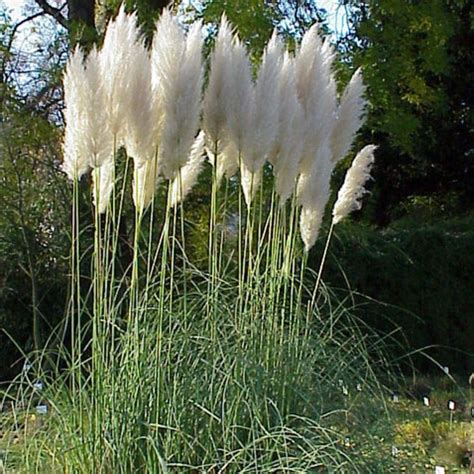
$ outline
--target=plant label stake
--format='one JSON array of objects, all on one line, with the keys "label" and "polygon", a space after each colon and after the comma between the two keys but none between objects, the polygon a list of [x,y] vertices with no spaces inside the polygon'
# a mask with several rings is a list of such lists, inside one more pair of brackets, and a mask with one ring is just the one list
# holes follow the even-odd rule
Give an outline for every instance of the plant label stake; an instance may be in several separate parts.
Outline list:
[{"label": "plant label stake", "polygon": [[430,406],[430,401],[429,397],[425,396],[423,398],[423,404],[428,407]]},{"label": "plant label stake", "polygon": [[435,469],[435,474],[445,474],[445,468],[441,466],[436,466]]},{"label": "plant label stake", "polygon": [[48,409],[47,405],[39,405],[36,408],[36,410],[37,414],[42,415],[43,415],[47,414],[48,410]]},{"label": "plant label stake", "polygon": [[393,395],[392,393],[392,400],[394,403],[398,403],[399,401],[399,395],[394,393]]},{"label": "plant label stake", "polygon": [[450,412],[450,430],[452,427],[454,412],[456,409],[456,405],[455,401],[451,400],[449,400],[447,405]]}]

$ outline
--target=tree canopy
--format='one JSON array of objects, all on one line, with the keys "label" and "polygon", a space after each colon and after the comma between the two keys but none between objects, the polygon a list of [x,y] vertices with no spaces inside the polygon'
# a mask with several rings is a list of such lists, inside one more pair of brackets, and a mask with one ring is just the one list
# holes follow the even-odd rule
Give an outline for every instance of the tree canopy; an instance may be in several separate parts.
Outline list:
[{"label": "tree canopy", "polygon": [[369,119],[363,135],[380,145],[375,173],[376,189],[376,203],[372,219],[384,225],[418,201],[437,203],[438,208],[456,211],[472,207],[474,167],[472,142],[473,116],[472,112],[474,73],[474,64],[472,51],[474,14],[471,1],[429,0],[414,2],[400,2],[392,0],[351,2],[350,30],[340,43],[344,60],[354,68],[363,67],[370,104]]}]

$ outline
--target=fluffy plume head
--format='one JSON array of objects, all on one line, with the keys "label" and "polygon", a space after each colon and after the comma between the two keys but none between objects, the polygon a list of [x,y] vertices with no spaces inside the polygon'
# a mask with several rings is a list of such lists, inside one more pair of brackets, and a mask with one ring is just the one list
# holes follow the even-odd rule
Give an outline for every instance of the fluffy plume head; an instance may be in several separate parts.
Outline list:
[{"label": "fluffy plume head", "polygon": [[165,10],[158,21],[152,48],[152,72],[156,89],[159,93],[163,110],[163,126],[161,131],[160,154],[160,164],[164,175],[168,178],[174,178],[180,168],[186,164],[199,124],[203,78],[202,57],[202,49],[203,41],[201,31],[203,25],[199,22],[194,24],[186,37],[175,19],[168,10]]},{"label": "fluffy plume head", "polygon": [[370,173],[374,160],[374,152],[377,146],[371,145],[367,145],[358,153],[346,174],[344,182],[338,193],[338,197],[333,209],[333,223],[336,224],[346,217],[350,213],[355,210],[359,210],[362,205],[360,201],[364,194],[367,192],[364,187],[366,182],[370,177]]},{"label": "fluffy plume head", "polygon": [[221,141],[226,125],[226,102],[229,98],[231,91],[229,87],[229,78],[232,72],[229,70],[230,62],[227,60],[230,55],[232,47],[232,30],[224,14],[221,21],[214,49],[211,55],[209,78],[203,104],[203,128],[210,144]]},{"label": "fluffy plume head", "polygon": [[333,48],[327,40],[323,42],[318,33],[317,27],[313,26],[304,36],[301,47],[296,57],[296,68],[298,97],[305,113],[305,147],[302,158],[302,168],[308,170],[312,167],[312,160],[317,150],[321,147],[327,136],[332,133],[337,102],[336,97],[336,84],[332,71],[332,66],[335,54]]},{"label": "fluffy plume head", "polygon": [[105,94],[104,85],[104,81],[101,73],[100,60],[100,53],[93,47],[87,58],[86,65],[86,69],[88,92],[88,110],[84,122],[84,126],[87,127],[85,134],[87,138],[87,147],[90,158],[91,166],[102,166],[105,162],[113,160],[114,147],[113,138],[107,119],[107,113],[105,103],[107,99]]},{"label": "fluffy plume head", "polygon": [[112,160],[113,150],[113,140],[110,134],[104,105],[105,101],[104,92],[99,63],[98,51],[94,47],[85,61],[82,52],[77,49],[72,55],[67,65],[64,80],[65,102],[65,109],[64,113],[66,125],[63,149],[64,155],[63,169],[71,179],[78,178],[87,171],[88,167],[102,166],[105,162]]},{"label": "fluffy plume head", "polygon": [[365,121],[365,111],[366,103],[364,97],[365,89],[362,78],[361,70],[359,68],[352,77],[344,92],[337,110],[335,124],[331,141],[333,161],[336,162],[345,157],[351,148],[355,135]]},{"label": "fluffy plume head", "polygon": [[233,142],[225,139],[219,141],[220,146],[217,149],[217,161],[215,156],[216,152],[215,147],[215,142],[211,142],[206,135],[206,143],[205,150],[209,161],[213,166],[217,166],[216,172],[217,184],[220,184],[225,175],[228,179],[237,173],[239,166],[239,153]]},{"label": "fluffy plume head", "polygon": [[304,244],[305,251],[308,252],[314,245],[317,239],[322,222],[324,210],[316,207],[302,207],[300,215],[300,233],[302,240]]},{"label": "fluffy plume head", "polygon": [[142,212],[148,207],[152,200],[159,182],[158,175],[159,177],[158,159],[156,155],[150,159],[144,162],[142,166],[138,166],[136,160],[135,163],[133,185],[133,197],[134,203],[137,209]]},{"label": "fluffy plume head", "polygon": [[125,140],[125,144],[128,154],[133,157],[134,161],[138,167],[142,166],[145,162],[153,157],[155,153],[154,141],[156,137],[156,119],[153,106],[154,106],[151,83],[151,66],[149,54],[145,47],[144,43],[141,41],[129,46],[133,49],[132,68],[129,89],[127,93],[129,100],[129,104],[125,119],[126,131]]},{"label": "fluffy plume head", "polygon": [[233,142],[237,150],[241,153],[245,146],[249,144],[249,137],[252,136],[255,111],[255,93],[251,70],[251,65],[245,45],[235,36],[228,59],[229,65],[229,73],[226,79],[229,87],[229,96],[226,102],[226,113],[229,137]]},{"label": "fluffy plume head", "polygon": [[280,198],[280,203],[283,204],[291,195],[294,190],[299,170],[300,161],[303,150],[304,138],[304,111],[297,98],[294,62],[287,52],[285,53],[278,76],[279,84],[279,96],[280,110],[278,115],[277,134],[272,151],[268,157],[273,166],[273,172],[275,176],[275,189]]},{"label": "fluffy plume head", "polygon": [[306,104],[309,100],[310,95],[314,92],[312,89],[312,83],[314,80],[315,70],[315,63],[322,48],[322,40],[318,32],[318,27],[315,23],[304,35],[299,49],[296,56],[295,69],[296,67],[298,98],[302,104]]},{"label": "fluffy plume head", "polygon": [[330,150],[328,144],[326,144],[320,148],[312,167],[309,171],[303,171],[299,177],[297,193],[298,202],[302,207],[300,218],[300,231],[302,239],[305,245],[305,250],[309,251],[316,241],[330,194],[330,183],[333,166],[332,168]]},{"label": "fluffy plume head", "polygon": [[112,191],[114,184],[114,162],[110,160],[102,165],[93,169],[92,173],[93,189],[93,201],[99,213],[105,213]]},{"label": "fluffy plume head", "polygon": [[70,57],[67,63],[63,82],[65,107],[64,111],[65,129],[63,148],[64,161],[62,167],[64,171],[71,180],[79,179],[89,168],[89,159],[87,151],[85,147],[85,137],[82,128],[82,119],[86,110],[86,105],[88,100],[86,82],[87,82],[83,54],[80,49],[76,49]]},{"label": "fluffy plume head", "polygon": [[246,204],[249,208],[259,186],[261,181],[262,175],[262,168],[254,172],[248,169],[244,163],[242,163],[240,169],[240,174],[241,184]]},{"label": "fluffy plume head", "polygon": [[204,152],[205,144],[205,134],[201,131],[193,143],[188,161],[180,170],[178,174],[174,179],[171,185],[171,198],[170,205],[174,207],[186,198],[186,197],[196,183],[199,175],[202,169],[202,166],[205,160]]},{"label": "fluffy plume head", "polygon": [[254,123],[250,123],[248,143],[244,150],[243,159],[248,169],[254,173],[262,167],[268,155],[274,146],[277,133],[280,100],[279,93],[279,75],[281,68],[283,57],[283,46],[275,31],[264,52],[261,65],[259,69],[255,86],[253,112],[252,118]]},{"label": "fluffy plume head", "polygon": [[126,116],[130,100],[124,100],[129,89],[131,79],[136,72],[133,68],[133,59],[134,48],[130,46],[140,42],[140,34],[135,13],[126,15],[123,4],[116,18],[109,23],[105,34],[103,46],[100,53],[101,76],[104,82],[105,104],[111,133],[115,136],[119,143],[123,143],[125,132],[124,116]]}]

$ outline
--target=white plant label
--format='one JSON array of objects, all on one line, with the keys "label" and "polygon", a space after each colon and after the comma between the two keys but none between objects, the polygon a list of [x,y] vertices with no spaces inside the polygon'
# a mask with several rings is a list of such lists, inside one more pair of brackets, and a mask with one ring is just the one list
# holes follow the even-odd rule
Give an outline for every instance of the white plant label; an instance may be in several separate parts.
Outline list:
[{"label": "white plant label", "polygon": [[48,410],[48,409],[47,405],[39,405],[36,408],[36,410],[37,414],[42,415],[43,415],[47,414]]}]

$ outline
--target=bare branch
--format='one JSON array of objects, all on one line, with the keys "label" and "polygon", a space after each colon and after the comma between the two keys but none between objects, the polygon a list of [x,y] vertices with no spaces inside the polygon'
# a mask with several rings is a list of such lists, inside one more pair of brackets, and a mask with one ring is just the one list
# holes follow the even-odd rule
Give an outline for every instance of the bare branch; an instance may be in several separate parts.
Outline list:
[{"label": "bare branch", "polygon": [[67,29],[69,28],[69,24],[67,19],[61,12],[62,8],[56,8],[52,6],[45,0],[35,0],[37,4],[41,7],[44,12],[45,13],[51,16],[60,24]]}]

